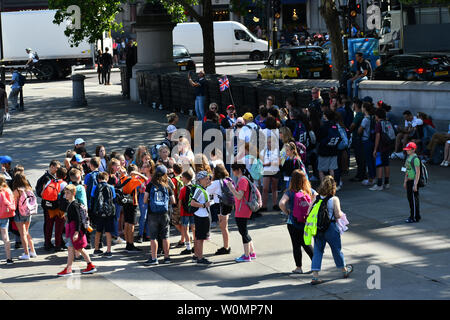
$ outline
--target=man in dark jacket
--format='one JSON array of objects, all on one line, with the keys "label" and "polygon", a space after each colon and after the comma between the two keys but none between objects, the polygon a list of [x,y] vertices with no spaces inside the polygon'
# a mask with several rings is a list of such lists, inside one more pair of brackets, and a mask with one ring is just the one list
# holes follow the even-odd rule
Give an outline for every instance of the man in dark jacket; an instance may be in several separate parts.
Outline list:
[{"label": "man in dark jacket", "polygon": [[110,78],[111,70],[113,63],[113,58],[111,54],[109,52],[109,48],[107,47],[105,48],[105,52],[102,56],[103,64],[102,73],[103,71],[103,77],[105,85],[110,85]]}]

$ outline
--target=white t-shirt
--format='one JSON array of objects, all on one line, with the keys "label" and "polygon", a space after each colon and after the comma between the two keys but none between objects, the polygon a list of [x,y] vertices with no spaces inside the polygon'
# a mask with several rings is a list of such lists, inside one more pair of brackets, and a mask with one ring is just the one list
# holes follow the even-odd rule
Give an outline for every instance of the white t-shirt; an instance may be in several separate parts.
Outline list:
[{"label": "white t-shirt", "polygon": [[419,118],[418,118],[415,116],[414,116],[412,121],[409,121],[405,120],[405,127],[406,127],[410,126],[414,128],[415,127],[419,125],[422,125],[423,123],[423,121]]},{"label": "white t-shirt", "polygon": [[[200,188],[196,188],[193,198],[194,200],[201,204],[204,204],[209,201],[209,196],[206,200],[203,192]],[[198,209],[194,214],[199,217],[208,217],[209,215],[209,208],[198,208]]]},{"label": "white t-shirt", "polygon": [[267,148],[263,149],[260,154],[263,162],[263,165],[269,163],[272,165],[268,166],[264,166],[263,173],[265,175],[271,175],[278,172],[279,170],[279,149],[277,148],[270,150]]},{"label": "white t-shirt", "polygon": [[30,52],[28,55],[28,57],[29,59],[34,59],[32,60],[33,62],[34,63],[38,62],[38,61],[35,57],[35,56],[34,52]]},{"label": "white t-shirt", "polygon": [[210,186],[208,186],[206,190],[209,196],[213,196],[214,203],[219,203],[220,201],[219,197],[222,197],[221,184],[221,180],[213,180]]},{"label": "white t-shirt", "polygon": [[102,172],[107,171],[107,163],[105,159],[103,159],[105,158],[101,159],[99,170],[99,172]]},{"label": "white t-shirt", "polygon": [[250,141],[253,130],[251,129],[255,129],[255,131],[258,127],[255,123],[251,122],[244,126],[243,126],[239,132],[239,139],[242,140],[243,140],[248,143]]}]

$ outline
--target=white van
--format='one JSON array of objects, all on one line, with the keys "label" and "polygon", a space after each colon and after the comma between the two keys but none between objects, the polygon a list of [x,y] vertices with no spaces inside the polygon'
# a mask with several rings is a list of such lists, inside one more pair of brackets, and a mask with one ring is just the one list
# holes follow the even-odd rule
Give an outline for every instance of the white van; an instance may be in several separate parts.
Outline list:
[{"label": "white van", "polygon": [[[268,42],[257,38],[242,24],[234,21],[213,22],[214,30],[214,37],[216,61],[225,60],[263,60],[267,58]],[[173,44],[183,45],[187,48],[194,60],[198,61],[202,60],[203,50],[203,40],[202,31],[199,23],[182,23],[176,25],[173,31]]]}]

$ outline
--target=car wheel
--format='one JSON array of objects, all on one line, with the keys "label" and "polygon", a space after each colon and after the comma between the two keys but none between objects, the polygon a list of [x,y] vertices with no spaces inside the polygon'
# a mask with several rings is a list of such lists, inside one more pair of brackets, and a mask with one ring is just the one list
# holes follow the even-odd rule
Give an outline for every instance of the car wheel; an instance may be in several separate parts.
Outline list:
[{"label": "car wheel", "polygon": [[290,79],[290,77],[289,76],[285,76],[284,79]]},{"label": "car wheel", "polygon": [[262,80],[262,77],[259,73],[257,76],[257,80]]}]

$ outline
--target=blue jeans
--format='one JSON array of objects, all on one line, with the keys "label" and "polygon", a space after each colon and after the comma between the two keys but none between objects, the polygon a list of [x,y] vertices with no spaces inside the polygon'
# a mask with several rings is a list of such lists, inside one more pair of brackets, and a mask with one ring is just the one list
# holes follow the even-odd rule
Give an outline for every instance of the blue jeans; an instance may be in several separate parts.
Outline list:
[{"label": "blue jeans", "polygon": [[195,112],[199,121],[203,121],[203,120],[205,113],[204,105],[205,103],[205,96],[196,96],[195,101]]},{"label": "blue jeans", "polygon": [[374,179],[376,175],[375,162],[375,158],[373,157],[374,143],[370,139],[368,140],[362,141],[363,145],[365,159],[367,167],[369,180],[370,179]]},{"label": "blue jeans", "polygon": [[148,206],[148,203],[144,203],[144,201],[143,201],[145,193],[140,193],[138,198],[138,202],[140,211],[139,226],[139,231],[138,235],[142,237],[145,230],[146,235],[149,236],[148,224],[146,222]]},{"label": "blue jeans", "polygon": [[[348,96],[349,98],[354,97],[358,97],[358,92],[359,82],[366,80],[368,80],[369,79],[365,76],[361,78],[359,78],[354,80],[350,79],[347,80],[347,86]],[[352,97],[352,91],[353,83],[355,89],[353,93],[354,93]]]},{"label": "blue jeans", "polygon": [[331,222],[329,227],[327,231],[323,234],[318,235],[314,237],[314,250],[312,260],[312,264],[311,271],[320,271],[321,267],[322,259],[326,243],[328,243],[331,248],[333,257],[337,268],[345,268],[345,263],[344,256],[341,249],[341,239],[340,234],[335,222]]},{"label": "blue jeans", "polygon": [[425,125],[424,123],[423,128],[423,139],[422,144],[424,148],[429,142],[430,142],[432,137],[435,132],[436,134],[436,129],[435,129],[429,125]]},{"label": "blue jeans", "polygon": [[120,215],[122,208],[120,205],[117,204],[115,205],[116,213],[114,220],[114,233],[113,231],[112,236],[117,237],[119,236],[118,228],[119,226],[119,221]]}]

